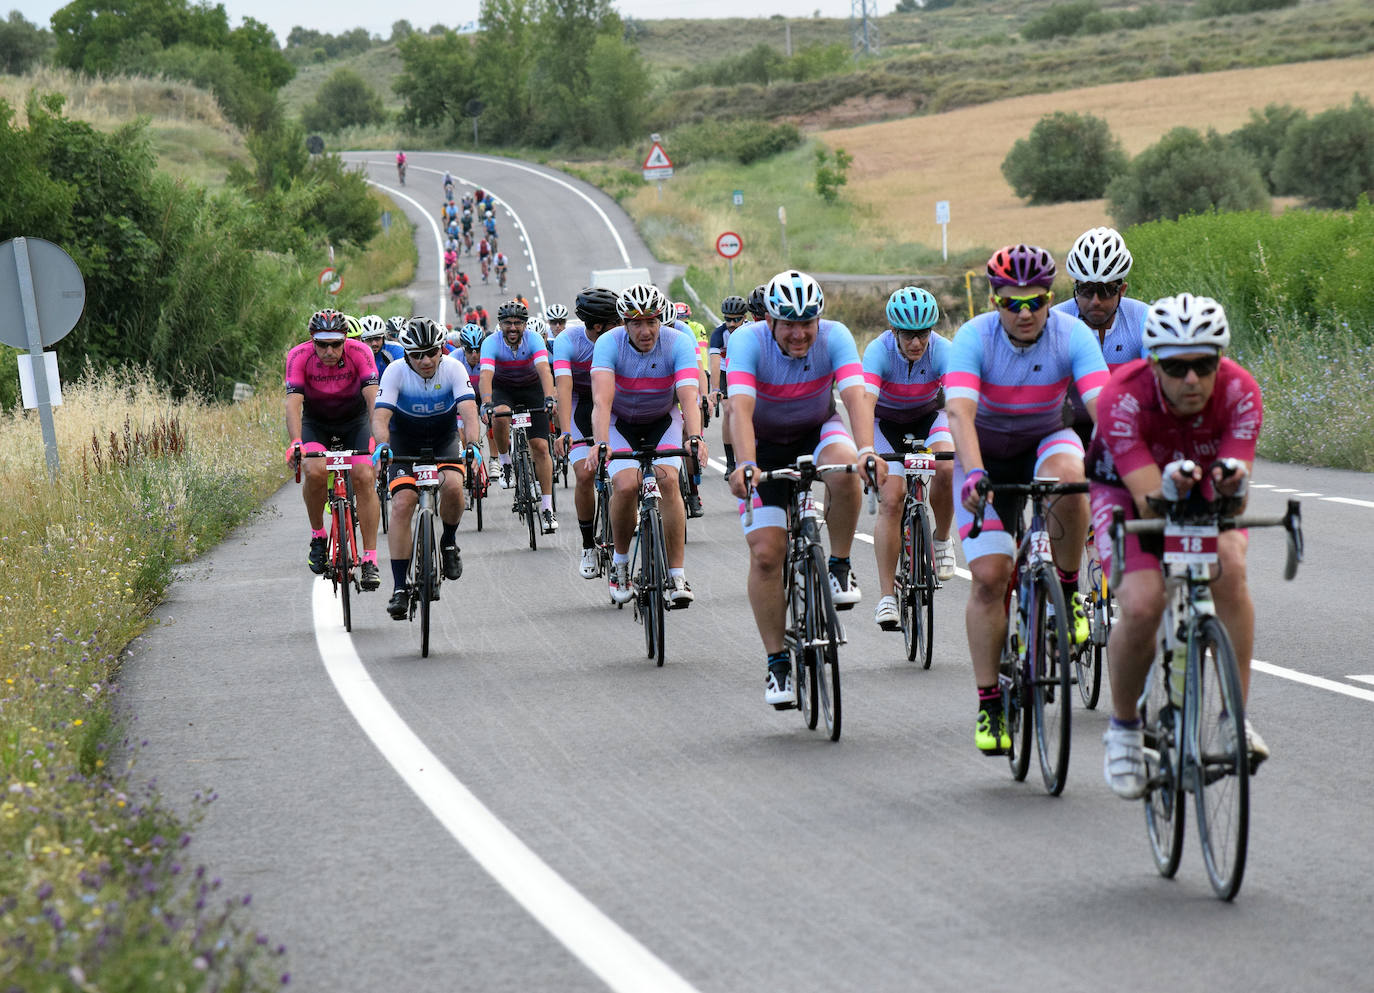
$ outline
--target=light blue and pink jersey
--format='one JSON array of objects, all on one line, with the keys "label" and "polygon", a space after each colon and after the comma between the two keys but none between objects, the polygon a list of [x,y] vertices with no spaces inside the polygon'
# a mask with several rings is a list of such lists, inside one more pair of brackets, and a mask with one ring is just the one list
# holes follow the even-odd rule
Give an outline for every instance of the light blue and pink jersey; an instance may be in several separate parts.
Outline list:
[{"label": "light blue and pink jersey", "polygon": [[493,383],[504,388],[528,387],[539,383],[538,365],[548,365],[548,354],[543,338],[535,332],[526,330],[518,347],[512,349],[501,333],[492,334],[484,340],[481,351],[481,371],[490,370],[493,374]]},{"label": "light blue and pink jersey", "polygon": [[681,332],[670,326],[663,326],[653,348],[646,352],[639,352],[632,343],[624,326],[599,335],[594,347],[590,372],[609,371],[615,376],[615,395],[611,411],[612,417],[634,423],[647,423],[668,415],[677,403],[677,389],[697,385],[699,370],[696,359],[695,338],[690,332]]},{"label": "light blue and pink jersey", "polygon": [[553,344],[553,371],[556,378],[571,377],[575,403],[591,399],[591,367],[595,343],[587,337],[585,324],[571,324],[556,337]]},{"label": "light blue and pink jersey", "polygon": [[875,416],[882,419],[902,423],[914,421],[939,408],[941,380],[948,366],[951,342],[932,332],[926,349],[921,358],[912,363],[901,354],[898,341],[893,330],[887,330],[868,345],[864,353],[863,364],[865,384],[868,393],[876,397]]},{"label": "light blue and pink jersey", "polygon": [[[1149,305],[1134,298],[1122,297],[1112,326],[1102,338],[1100,345],[1109,375],[1133,360],[1144,357],[1142,345],[1144,327],[1149,311]],[[1089,420],[1086,408],[1076,389],[1070,389],[1069,399],[1074,408],[1077,422]],[[1075,318],[1080,316],[1076,297],[1057,305],[1053,309]]]},{"label": "light blue and pink jersey", "polygon": [[843,323],[820,319],[817,337],[805,357],[790,358],[781,351],[765,321],[742,326],[730,335],[729,397],[748,396],[755,398],[753,424],[756,439],[784,444],[800,439],[835,415],[834,389],[844,390],[854,386],[865,386],[864,372],[852,334]]}]

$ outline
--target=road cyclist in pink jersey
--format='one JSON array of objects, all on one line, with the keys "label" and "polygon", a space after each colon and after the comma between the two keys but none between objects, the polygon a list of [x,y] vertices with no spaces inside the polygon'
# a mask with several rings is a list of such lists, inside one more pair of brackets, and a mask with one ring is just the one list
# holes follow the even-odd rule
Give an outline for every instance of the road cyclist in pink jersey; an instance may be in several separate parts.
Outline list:
[{"label": "road cyclist in pink jersey", "polygon": [[[1232,498],[1236,515],[1243,511],[1263,417],[1261,392],[1250,373],[1223,355],[1231,340],[1223,306],[1211,299],[1185,293],[1155,301],[1150,307],[1143,334],[1145,358],[1126,364],[1114,374],[1099,397],[1099,425],[1087,459],[1096,542],[1106,570],[1111,571],[1110,523],[1115,509],[1123,508],[1127,520],[1160,516],[1149,500]],[[1166,602],[1160,537],[1125,535],[1123,576],[1114,593],[1121,612],[1111,630],[1108,651],[1113,713],[1105,738],[1104,776],[1111,789],[1123,798],[1136,799],[1147,789],[1143,734],[1138,705],[1155,649],[1157,631]],[[1254,608],[1246,578],[1247,531],[1232,528],[1217,536],[1218,570],[1209,587],[1218,616],[1232,640],[1247,706],[1254,635]],[[1268,757],[1269,750],[1246,716],[1245,731],[1252,766]]]},{"label": "road cyclist in pink jersey", "polygon": [[[954,448],[941,400],[941,382],[948,364],[950,342],[933,331],[940,313],[934,296],[920,287],[909,286],[893,291],[885,308],[890,327],[866,346],[863,361],[866,392],[874,416],[875,436],[886,452],[906,453],[914,448],[926,447],[933,452],[952,452]],[[873,533],[881,595],[875,610],[875,622],[885,630],[899,630],[900,617],[894,589],[907,478],[901,460],[889,462],[889,477],[880,495],[880,511]],[[940,461],[929,494],[934,517],[934,564],[938,581],[952,579],[956,562],[951,527],[953,519],[952,462]]]},{"label": "road cyclist in pink jersey", "polygon": [[[693,335],[662,324],[661,317],[669,300],[652,284],[634,284],[619,294],[616,307],[623,325],[600,335],[595,342],[591,367],[592,435],[598,447],[605,443],[609,450],[680,449],[685,431],[687,441],[696,445],[699,463],[707,461],[707,445],[701,434],[698,379],[699,373]],[[614,548],[609,586],[610,599],[619,604],[628,603],[635,595],[630,573],[630,548],[636,525],[641,484],[637,461],[627,458],[612,459],[608,467],[612,489],[610,511]],[[655,460],[654,467],[662,497],[660,505],[669,575],[668,606],[677,609],[689,607],[695,598],[685,573],[685,510],[677,474],[685,470],[679,457]],[[586,470],[599,471],[598,448],[590,449],[584,463]]]},{"label": "road cyclist in pink jersey", "polygon": [[[730,479],[731,491],[739,498],[742,524],[749,495],[745,469],[771,470],[791,466],[799,456],[810,455],[816,465],[855,464],[866,457],[869,484],[881,488],[887,477],[887,463],[875,458],[872,410],[865,397],[863,369],[851,331],[842,323],[821,318],[825,297],[819,284],[808,274],[790,270],[777,274],[764,288],[765,319],[741,326],[729,338],[729,397],[736,468]],[[779,710],[792,706],[795,698],[791,662],[785,643],[786,610],[783,572],[787,543],[787,483],[766,481],[753,492],[753,521],[743,528],[750,553],[748,595],[766,655],[765,701]],[[828,571],[835,608],[848,610],[862,598],[849,559],[863,498],[859,472],[826,476],[825,512],[830,544]],[[848,415],[853,434],[835,410],[834,392],[837,388]]]},{"label": "road cyclist in pink jersey", "polygon": [[[1063,406],[1070,384],[1075,384],[1094,418],[1098,394],[1109,376],[1095,336],[1082,321],[1051,308],[1057,265],[1049,252],[1034,245],[1018,244],[997,250],[986,265],[994,310],[978,315],[960,327],[954,338],[945,379],[946,410],[955,448],[956,519],[973,583],[966,607],[966,627],[979,700],[974,743],[986,755],[1004,754],[1011,746],[998,683],[1000,655],[1007,635],[1006,596],[1016,553],[1010,516],[1020,506],[1015,498],[996,497],[987,511],[980,535],[969,537],[974,517],[985,499],[977,483],[1029,483],[1033,477],[1052,477],[1063,483],[1084,483],[1083,446],[1076,432],[1063,426]],[[1067,619],[1073,641],[1084,642],[1090,633],[1077,585],[1090,520],[1086,494],[1065,494],[1050,504],[1052,553],[1071,618]]]},{"label": "road cyclist in pink jersey", "polygon": [[[348,325],[343,314],[333,310],[323,310],[313,314],[306,325],[311,339],[290,349],[285,362],[285,412],[288,435],[293,439],[285,452],[287,465],[293,465],[303,452],[326,451],[334,440],[344,448],[363,453],[354,457],[352,470],[363,551],[360,573],[360,588],[371,592],[381,585],[375,555],[380,512],[375,473],[369,456],[372,446],[370,420],[379,382],[376,360],[369,345],[346,336]],[[313,573],[324,574],[328,552],[328,534],[323,524],[328,474],[323,457],[303,460],[303,494],[311,531],[307,564]]]},{"label": "road cyclist in pink jersey", "polygon": [[[1141,342],[1149,305],[1126,295],[1133,258],[1119,232],[1109,227],[1097,227],[1080,234],[1065,258],[1065,269],[1074,280],[1073,298],[1055,305],[1054,309],[1079,318],[1095,333],[1110,374],[1127,363],[1143,356]],[[1076,388],[1070,388],[1068,399],[1072,412],[1072,425],[1086,448],[1090,442],[1093,423]]]},{"label": "road cyclist in pink jersey", "polygon": [[[581,538],[579,573],[583,579],[596,579],[599,569],[594,530],[596,498],[594,469],[588,465],[589,447],[584,440],[593,437],[592,417],[593,403],[591,369],[595,346],[600,337],[622,323],[617,310],[618,295],[611,288],[587,287],[578,292],[573,310],[581,323],[566,325],[567,311],[561,304],[552,305],[545,312],[551,327],[564,323],[553,342],[553,363],[559,409],[562,413],[563,430],[555,444],[558,456],[568,458],[574,474],[574,502]],[[562,318],[557,318],[555,308],[561,308]]]}]

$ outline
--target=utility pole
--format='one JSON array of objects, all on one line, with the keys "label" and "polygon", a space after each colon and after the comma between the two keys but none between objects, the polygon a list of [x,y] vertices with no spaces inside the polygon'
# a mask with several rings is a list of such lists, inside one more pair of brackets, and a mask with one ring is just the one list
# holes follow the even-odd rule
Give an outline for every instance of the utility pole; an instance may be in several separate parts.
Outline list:
[{"label": "utility pole", "polygon": [[877,18],[878,14],[876,0],[851,0],[851,25],[852,45],[856,64],[861,55],[876,55],[879,51]]}]

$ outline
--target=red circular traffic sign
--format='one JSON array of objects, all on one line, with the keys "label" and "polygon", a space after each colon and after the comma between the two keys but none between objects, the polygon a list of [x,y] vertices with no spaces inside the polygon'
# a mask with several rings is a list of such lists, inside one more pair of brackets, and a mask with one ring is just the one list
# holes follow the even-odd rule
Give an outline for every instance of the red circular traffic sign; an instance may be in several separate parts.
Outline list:
[{"label": "red circular traffic sign", "polygon": [[716,240],[716,250],[723,257],[727,259],[733,259],[742,253],[742,239],[737,233],[728,231],[718,236]]}]

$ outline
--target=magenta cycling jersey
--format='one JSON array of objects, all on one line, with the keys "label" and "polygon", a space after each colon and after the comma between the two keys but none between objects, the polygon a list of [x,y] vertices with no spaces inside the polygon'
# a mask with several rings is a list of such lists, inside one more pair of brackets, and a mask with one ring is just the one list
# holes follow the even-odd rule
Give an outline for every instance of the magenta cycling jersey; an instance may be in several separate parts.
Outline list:
[{"label": "magenta cycling jersey", "polygon": [[284,383],[287,394],[302,394],[304,398],[304,416],[324,421],[346,421],[365,415],[368,408],[361,392],[365,387],[377,385],[379,380],[376,361],[370,347],[355,339],[346,339],[342,357],[337,364],[327,365],[318,357],[313,342],[308,340],[292,348],[286,358]]},{"label": "magenta cycling jersey", "polygon": [[633,424],[651,422],[669,413],[676,402],[676,392],[679,387],[697,385],[699,371],[696,360],[694,336],[669,326],[661,326],[659,336],[649,352],[641,352],[632,344],[624,326],[599,335],[594,347],[591,371],[606,370],[615,374],[615,395],[611,411],[613,416]]},{"label": "magenta cycling jersey", "polygon": [[932,331],[925,351],[915,363],[908,360],[901,354],[896,333],[890,329],[868,344],[863,359],[865,385],[868,393],[877,397],[874,415],[883,420],[898,423],[910,423],[941,407],[939,392],[942,377],[947,369],[951,345],[949,341]]},{"label": "magenta cycling jersey", "polygon": [[1014,345],[1002,326],[997,311],[981,314],[962,325],[953,339],[945,382],[946,401],[958,398],[974,400],[978,405],[975,427],[983,457],[1008,458],[1025,451],[1064,426],[1062,408],[1070,385],[1074,383],[1085,400],[1095,399],[1108,379],[1107,368],[1094,334],[1081,320],[1051,309],[1041,336],[1030,346]]},{"label": "magenta cycling jersey", "polygon": [[816,339],[805,356],[791,359],[782,352],[765,321],[754,322],[737,328],[728,339],[729,354],[728,389],[730,397],[749,396],[755,399],[753,422],[756,439],[779,443],[793,442],[824,424],[835,411],[833,390],[865,385],[863,370],[852,334],[843,323],[821,319]]},{"label": "magenta cycling jersey", "polygon": [[513,349],[507,344],[504,335],[498,332],[484,339],[481,350],[481,370],[491,370],[493,374],[493,384],[508,388],[527,387],[539,383],[538,365],[548,363],[548,354],[542,337],[536,333],[526,330],[518,348]]},{"label": "magenta cycling jersey", "polygon": [[571,377],[574,396],[591,398],[591,369],[595,342],[587,337],[585,324],[571,324],[555,338],[553,344],[553,369],[555,377]]}]

